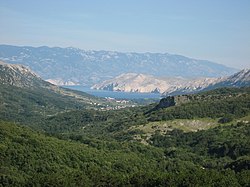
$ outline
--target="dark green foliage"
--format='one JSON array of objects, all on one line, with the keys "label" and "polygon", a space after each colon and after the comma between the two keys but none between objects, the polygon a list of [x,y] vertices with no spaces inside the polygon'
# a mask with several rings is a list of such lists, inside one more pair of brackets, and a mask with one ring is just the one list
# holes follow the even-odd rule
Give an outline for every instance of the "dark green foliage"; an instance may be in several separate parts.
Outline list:
[{"label": "dark green foliage", "polygon": [[[229,97],[229,93],[222,90],[225,95],[220,95],[217,90],[214,95],[197,95],[189,96],[191,101],[180,105],[162,109],[158,109],[149,113],[147,112],[155,108],[154,104],[142,107],[129,108],[118,110],[105,111],[89,110],[83,110],[66,112],[43,119],[41,123],[38,123],[38,126],[47,132],[52,134],[63,133],[70,133],[72,132],[90,137],[96,137],[108,139],[115,139],[121,141],[127,141],[132,140],[135,134],[140,134],[142,132],[129,130],[131,126],[143,125],[151,121],[156,121],[178,119],[188,119],[208,117],[213,118],[220,118],[219,123],[227,123],[233,120],[244,116],[250,114],[250,95],[245,93],[244,88],[242,88],[242,92],[233,91],[231,95],[236,92],[234,97]],[[201,98],[196,100],[192,100],[192,98],[196,97]]]},{"label": "dark green foliage", "polygon": [[[208,162],[209,157],[203,157],[199,160],[200,154],[195,155],[188,150],[184,151],[185,148],[181,148],[183,143],[171,150],[166,150],[134,143],[120,143],[113,141],[106,141],[95,139],[87,139],[81,136],[72,135],[70,142],[65,136],[63,141],[53,137],[49,137],[26,128],[17,126],[13,124],[0,121],[0,184],[4,186],[106,186],[202,186],[205,184],[208,186],[247,186],[249,183],[248,177],[250,173],[248,169],[244,164],[250,157],[241,157],[235,162],[229,161],[225,167],[228,169],[208,168],[204,169],[200,162]],[[236,134],[246,128],[239,126],[235,126],[230,132],[237,131]],[[181,137],[181,132],[176,131],[177,139]],[[210,160],[215,166],[218,160]],[[240,168],[241,168],[234,171],[234,168]],[[219,139],[220,135],[216,138]]]},{"label": "dark green foliage", "polygon": [[127,130],[132,126],[145,124],[151,121],[156,121],[178,119],[192,119],[197,117],[201,118],[206,117],[217,118],[221,118],[220,123],[228,122],[232,119],[238,118],[246,115],[250,113],[250,102],[249,89],[245,88],[237,89],[220,89],[202,94],[187,96],[190,101],[177,106],[173,106],[168,108],[159,108],[152,112],[148,112],[156,108],[156,104],[152,104],[147,106],[107,111],[87,110],[83,109],[88,105],[77,101],[73,98],[44,90],[35,90],[1,85],[0,100],[0,119],[11,121],[21,124],[25,124],[52,134],[59,133],[71,133],[71,132],[83,134],[87,136],[111,137],[121,141],[127,140],[131,140],[134,134],[138,132]]},{"label": "dark green foliage", "polygon": [[[242,89],[220,89],[204,94],[190,96],[190,101],[186,103],[180,105],[167,108],[159,108],[158,110],[154,110],[146,115],[149,121],[156,121],[178,119],[188,119],[209,117],[214,118],[228,118],[222,121],[222,122],[226,121],[230,122],[231,118],[239,118],[244,116],[250,113],[250,89],[246,88],[240,88]],[[228,91],[232,90],[232,94]],[[222,92],[224,94],[218,94]]]},{"label": "dark green foliage", "polygon": [[18,126],[12,123],[0,121],[0,186],[141,186],[249,186],[250,130],[249,123],[241,123],[225,126],[224,124],[215,128],[204,131],[188,133],[175,129],[164,135],[157,133],[149,140],[150,145],[143,145],[134,141],[133,136],[144,133],[138,130],[131,130],[130,127],[145,124],[149,121],[179,119],[191,119],[197,117],[203,117],[220,118],[220,122],[227,122],[249,114],[249,92],[247,88],[237,89],[222,89],[202,94],[188,96],[190,100],[186,103],[164,109],[160,108],[152,112],[148,112],[157,106],[153,104],[143,107],[138,107],[112,111],[87,110],[72,98],[65,96],[54,96],[46,92],[40,93],[12,87],[1,90],[0,101],[1,113],[1,119],[25,123],[31,127],[42,129],[46,134],[40,133],[25,127]]},{"label": "dark green foliage", "polygon": [[243,170],[250,170],[250,157],[248,156],[242,156],[243,157],[239,157],[237,160],[230,163],[225,166],[225,168],[229,168],[237,172],[239,172]]},{"label": "dark green foliage", "polygon": [[232,121],[233,121],[234,117],[233,119],[233,115],[225,115],[225,116],[219,119],[218,122],[223,124],[224,123],[228,123]]},{"label": "dark green foliage", "polygon": [[109,139],[114,138],[122,141],[131,139],[135,132],[131,131],[127,131],[129,127],[144,124],[148,122],[143,114],[143,111],[139,108],[126,108],[128,109],[106,111],[90,110],[86,110],[72,111],[59,114],[58,115],[46,118],[39,126],[43,128],[46,132],[54,134],[61,133],[72,133],[72,132],[83,135]]},{"label": "dark green foliage", "polygon": [[[154,170],[157,168],[157,160],[162,160],[163,154],[156,149],[152,148],[150,150],[156,154],[151,155],[143,155],[141,148],[145,150],[145,152],[150,152],[147,149],[140,145],[119,145],[119,148],[113,149],[115,150],[102,148],[101,142],[95,142],[101,146],[88,146],[91,144],[83,144],[51,138],[34,132],[23,127],[18,127],[13,124],[2,122],[0,124],[0,132],[1,142],[0,147],[1,183],[12,183],[18,186],[25,184],[48,184],[62,186],[70,184],[74,186],[78,183],[83,185],[86,181],[88,185],[99,186],[103,183],[103,185],[108,186],[113,183],[118,184],[120,180],[124,185],[128,182],[129,176],[141,171]],[[112,143],[108,143],[109,144],[112,148]],[[116,147],[118,146],[114,143]]]},{"label": "dark green foliage", "polygon": [[[22,88],[8,85],[0,84],[0,119],[11,121],[18,123],[29,125],[33,124],[33,127],[39,127],[38,123],[42,122],[46,118],[53,115],[71,110],[78,110],[86,108],[94,107],[88,103],[93,102],[98,102],[103,103],[104,101],[93,96],[84,93],[63,88],[52,87],[48,89],[48,88],[39,87],[29,88]],[[57,91],[53,90],[57,88]],[[62,92],[67,94],[61,94]]]},{"label": "dark green foliage", "polygon": [[[191,160],[198,155],[207,157],[207,158],[220,160],[220,162],[227,162],[227,160],[236,160],[241,157],[246,155],[250,156],[250,124],[242,124],[240,123],[236,125],[225,126],[221,126],[204,131],[185,133],[180,130],[174,130],[170,132],[165,136],[158,134],[154,135],[151,139],[152,145],[160,147],[164,147],[166,155],[174,158],[179,157],[185,152],[185,157],[190,157]],[[210,167],[208,163],[206,163],[206,167]],[[198,158],[197,162],[202,163]],[[227,166],[232,169],[234,167]]]}]

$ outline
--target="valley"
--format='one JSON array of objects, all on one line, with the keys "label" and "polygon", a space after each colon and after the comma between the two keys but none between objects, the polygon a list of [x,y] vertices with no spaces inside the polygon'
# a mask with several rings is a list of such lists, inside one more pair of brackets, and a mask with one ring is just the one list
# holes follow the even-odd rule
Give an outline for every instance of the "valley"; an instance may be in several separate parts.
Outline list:
[{"label": "valley", "polygon": [[185,1],[162,0],[158,1],[111,0],[107,1],[93,0],[56,1],[50,0],[37,1],[25,0],[0,1],[0,166],[0,187],[250,187],[250,10],[250,0],[232,1],[225,0]]},{"label": "valley", "polygon": [[0,159],[0,184],[4,186],[50,185],[55,186],[67,185],[72,186],[178,186],[182,186],[184,181],[188,186],[197,185],[202,186],[204,182],[209,186],[214,185],[222,186],[226,185],[245,186],[249,185],[250,129],[250,89],[248,85],[249,71],[238,73],[225,80],[230,83],[232,87],[217,86],[194,94],[166,96],[158,100],[141,98],[137,100],[104,98],[96,97],[83,92],[57,86],[45,81],[30,70],[24,66],[0,62],[0,69]]}]

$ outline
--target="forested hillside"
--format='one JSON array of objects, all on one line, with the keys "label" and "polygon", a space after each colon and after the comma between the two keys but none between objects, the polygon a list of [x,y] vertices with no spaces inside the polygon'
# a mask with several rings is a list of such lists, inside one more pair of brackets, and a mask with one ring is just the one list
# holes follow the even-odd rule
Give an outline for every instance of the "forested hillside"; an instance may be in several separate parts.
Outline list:
[{"label": "forested hillside", "polygon": [[109,100],[93,96],[86,93],[56,86],[43,80],[28,68],[21,65],[14,64],[10,64],[0,61],[0,119],[11,121],[22,124],[37,126],[38,122],[42,121],[46,118],[60,113],[72,110],[89,109],[112,109],[116,107],[123,107],[132,105],[133,102],[124,104],[116,102],[116,100]]},{"label": "forested hillside", "polygon": [[118,1],[84,0],[64,1],[48,0],[36,1],[0,0],[0,166],[0,187],[250,187],[250,23],[250,0],[234,1],[163,0],[155,1]]},{"label": "forested hillside", "polygon": [[179,100],[180,104],[172,107],[163,107],[157,106],[146,115],[150,121],[166,120],[177,119],[183,119],[202,118],[206,117],[215,118],[221,118],[226,117],[231,119],[236,118],[242,117],[246,115],[250,112],[250,87],[238,89],[232,88],[223,88],[199,94],[171,97],[175,99],[174,103]]},{"label": "forested hillside", "polygon": [[105,138],[113,138],[120,141],[128,140],[132,140],[136,134],[143,135],[143,132],[139,130],[141,129],[133,128],[142,125],[146,126],[149,123],[158,121],[161,122],[171,121],[177,119],[189,120],[202,119],[211,119],[216,124],[234,122],[239,119],[250,114],[250,101],[249,88],[230,88],[224,89],[225,88],[194,95],[188,95],[189,99],[187,102],[180,103],[176,105],[165,108],[158,107],[158,105],[153,104],[142,107],[128,108],[120,110],[103,111],[89,110],[70,111],[46,118],[40,125],[46,132],[54,134],[55,133],[71,133],[71,132],[87,136],[91,136]]},{"label": "forested hillside", "polygon": [[116,110],[102,110],[97,107],[89,107],[81,98],[87,99],[99,100],[86,94],[65,89],[61,89],[64,93],[39,87],[22,87],[0,84],[0,120],[0,185],[5,186],[205,186],[246,186],[250,184],[249,178],[250,152],[250,88],[223,88],[199,94],[169,97],[163,99],[158,103],[145,106],[127,108]]},{"label": "forested hillside", "polygon": [[[11,123],[1,121],[0,124],[0,184],[4,186],[116,186],[205,186],[244,186],[248,186],[249,182],[250,149],[249,136],[250,128],[249,124],[239,124],[228,127],[222,127],[196,133],[186,134],[174,130],[170,137],[174,138],[167,143],[166,137],[161,138],[157,136],[153,138],[153,144],[162,148],[157,148],[136,143],[119,143],[112,141],[94,140],[62,140],[39,133],[33,131],[25,127],[19,127]],[[207,140],[212,147],[207,150]],[[236,153],[231,155],[231,152]]]}]

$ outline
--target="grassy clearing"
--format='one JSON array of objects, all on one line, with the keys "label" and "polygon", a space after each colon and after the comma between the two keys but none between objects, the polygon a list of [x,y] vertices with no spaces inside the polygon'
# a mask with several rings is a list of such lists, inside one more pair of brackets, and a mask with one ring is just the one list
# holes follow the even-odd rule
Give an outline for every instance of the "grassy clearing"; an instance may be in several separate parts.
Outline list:
[{"label": "grassy clearing", "polygon": [[217,119],[203,118],[201,119],[191,119],[193,120],[185,119],[178,119],[169,121],[151,122],[147,124],[138,126],[133,126],[129,129],[132,130],[139,130],[143,132],[143,134],[138,134],[134,136],[135,140],[137,140],[145,144],[147,144],[147,140],[149,140],[151,136],[157,132],[161,134],[165,134],[169,131],[171,131],[174,129],[179,129],[184,131],[185,132],[195,132],[201,130],[205,130],[211,128],[212,128],[218,125],[218,121]]},{"label": "grassy clearing", "polygon": [[242,118],[239,119],[241,120],[235,120],[238,121],[242,121],[249,122],[250,120],[250,114]]}]

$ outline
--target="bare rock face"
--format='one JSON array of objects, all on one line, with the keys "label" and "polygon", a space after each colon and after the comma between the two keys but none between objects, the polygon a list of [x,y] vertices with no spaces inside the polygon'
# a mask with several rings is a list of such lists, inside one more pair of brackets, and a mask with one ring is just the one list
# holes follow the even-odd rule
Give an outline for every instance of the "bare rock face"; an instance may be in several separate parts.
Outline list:
[{"label": "bare rock face", "polygon": [[175,106],[176,105],[175,98],[174,96],[168,96],[168,97],[161,99],[159,103],[156,107],[156,109],[161,108],[167,108],[171,106]]},{"label": "bare rock face", "polygon": [[239,87],[250,86],[250,69],[244,69],[228,77],[223,78],[223,79],[214,85],[212,86],[215,87]]},{"label": "bare rock face", "polygon": [[166,94],[181,90],[183,90],[184,93],[188,93],[200,89],[204,88],[213,83],[218,79],[216,78],[203,78],[195,79],[173,78],[161,78],[150,75],[132,73],[128,73],[126,74],[122,74],[118,76],[113,79],[107,80],[99,84],[92,86],[92,89],[106,90],[113,91],[136,92],[146,92]]},{"label": "bare rock face", "polygon": [[92,86],[92,89],[100,89],[112,91],[137,92],[147,92],[162,93],[165,89],[170,87],[172,85],[168,82],[160,79],[150,75],[131,73],[125,73],[127,74],[122,74],[118,76],[113,79],[108,80],[96,85]]},{"label": "bare rock face", "polygon": [[0,83],[3,84],[11,85],[19,87],[30,87],[43,86],[47,86],[47,83],[44,81],[37,75],[28,68],[22,65],[12,64],[8,64],[2,61],[0,61]]},{"label": "bare rock face", "polygon": [[92,89],[105,90],[113,91],[134,92],[143,92],[160,93],[163,95],[177,95],[194,93],[205,90],[209,90],[222,87],[237,87],[250,86],[250,69],[245,69],[228,77],[212,78],[198,78],[192,79],[178,78],[169,78],[155,77],[151,75],[131,73],[122,74],[112,79],[107,80],[93,86],[92,85]]},{"label": "bare rock face", "polygon": [[187,95],[180,95],[176,96],[168,96],[164,98],[161,99],[159,103],[160,104],[157,104],[154,108],[147,112],[148,113],[161,109],[170,107],[175,106],[176,106],[189,102],[193,99],[193,96]]},{"label": "bare rock face", "polygon": [[47,79],[46,81],[51,83],[52,84],[60,86],[72,86],[79,85],[79,83],[71,80],[67,80],[65,81],[62,79],[58,78],[56,79]]},{"label": "bare rock face", "polygon": [[212,90],[217,88],[228,87],[249,87],[250,85],[250,69],[244,69],[232,75],[227,77],[223,77],[213,84],[208,85],[204,90],[204,91],[208,90]]}]

